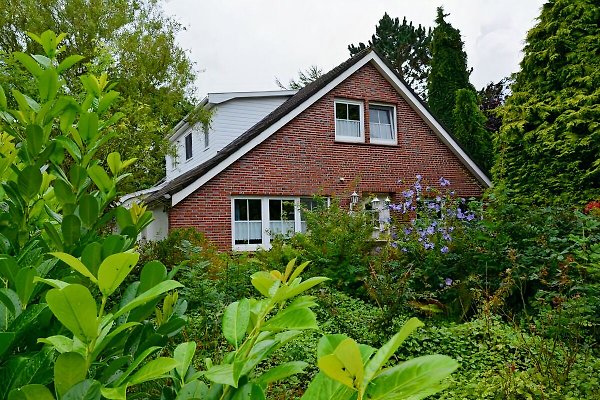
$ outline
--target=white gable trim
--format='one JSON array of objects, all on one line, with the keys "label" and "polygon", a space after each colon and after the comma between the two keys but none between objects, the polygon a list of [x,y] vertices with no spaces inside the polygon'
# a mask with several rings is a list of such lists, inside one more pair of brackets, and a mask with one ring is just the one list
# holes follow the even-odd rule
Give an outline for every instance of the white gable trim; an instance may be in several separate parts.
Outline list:
[{"label": "white gable trim", "polygon": [[488,187],[492,185],[490,180],[485,175],[457,144],[420,102],[372,50],[360,60],[350,67],[331,82],[279,120],[270,126],[257,136],[241,147],[202,176],[172,196],[172,205],[174,206],[198,189],[277,131],[304,111],[322,97],[369,62],[373,62],[374,65],[402,96],[417,112],[437,135],[465,165],[481,183]]},{"label": "white gable trim", "polygon": [[472,174],[483,184],[487,187],[491,187],[492,183],[489,179],[441,125],[415,96],[397,77],[395,73],[373,52],[374,58],[374,65],[377,69],[394,87],[417,113],[427,124],[444,144],[448,146],[451,150],[463,163]]}]

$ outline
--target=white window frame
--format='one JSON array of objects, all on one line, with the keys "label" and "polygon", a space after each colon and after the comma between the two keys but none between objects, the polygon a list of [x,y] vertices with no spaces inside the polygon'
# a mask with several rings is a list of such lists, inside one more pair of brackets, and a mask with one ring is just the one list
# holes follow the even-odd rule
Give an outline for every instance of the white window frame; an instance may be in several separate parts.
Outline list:
[{"label": "white window frame", "polygon": [[[335,141],[339,142],[360,143],[365,143],[364,112],[364,104],[362,101],[343,99],[341,98],[339,99],[335,98],[334,103],[333,109],[334,117]],[[359,121],[360,137],[355,137],[338,135],[337,126],[337,120],[336,109],[337,104],[355,105],[359,106]]]},{"label": "white window frame", "polygon": [[[235,251],[255,251],[259,249],[270,249],[272,236],[270,230],[269,200],[276,200],[294,202],[294,233],[301,233],[301,198],[307,198],[310,196],[257,196],[245,195],[243,196],[231,196],[231,237],[232,249]],[[258,244],[235,244],[235,200],[255,200],[257,199],[261,200],[261,215],[262,237],[262,243]],[[327,197],[327,205],[329,206],[331,200]]]},{"label": "white window frame", "polygon": [[371,120],[369,123],[370,143],[374,144],[397,145],[398,141],[397,128],[397,113],[396,106],[391,104],[382,103],[376,102],[369,102],[369,117],[370,115],[370,106],[390,108],[391,110],[391,121],[392,127],[393,139],[389,140],[387,139],[373,138],[371,128]]}]

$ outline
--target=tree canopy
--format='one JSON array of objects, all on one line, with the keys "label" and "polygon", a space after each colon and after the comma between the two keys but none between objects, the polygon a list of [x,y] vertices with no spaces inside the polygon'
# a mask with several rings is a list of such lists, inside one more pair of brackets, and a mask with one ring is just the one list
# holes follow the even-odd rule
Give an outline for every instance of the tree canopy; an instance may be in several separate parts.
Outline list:
[{"label": "tree canopy", "polygon": [[440,6],[437,10],[436,26],[433,30],[431,44],[431,68],[428,78],[428,103],[434,115],[443,122],[445,126],[453,130],[453,111],[455,106],[456,92],[460,89],[469,89],[474,91],[474,87],[469,82],[470,72],[467,68],[467,56],[464,50],[460,32],[444,19],[449,14],[445,14]]},{"label": "tree canopy", "polygon": [[164,176],[164,156],[169,150],[168,142],[165,137],[173,125],[189,112],[193,101],[194,87],[194,76],[192,64],[184,50],[177,45],[175,36],[182,28],[176,21],[164,15],[157,0],[114,0],[110,1],[78,0],[63,1],[57,0],[6,0],[0,11],[0,83],[6,88],[17,88],[25,92],[31,91],[22,67],[13,59],[12,52],[39,53],[38,44],[27,36],[25,32],[41,33],[49,29],[59,32],[69,32],[64,42],[73,52],[84,56],[84,61],[65,76],[69,87],[78,88],[81,84],[77,77],[85,72],[96,73],[107,70],[110,76],[119,77],[114,83],[114,89],[120,93],[119,107],[127,116],[115,128],[118,132],[117,139],[112,140],[102,152],[118,151],[126,158],[137,157],[140,161],[132,171],[134,177],[126,181],[125,192],[150,186]]},{"label": "tree canopy", "polygon": [[375,28],[375,32],[368,44],[360,43],[356,46],[352,44],[348,46],[351,56],[371,45],[386,57],[405,80],[414,90],[424,98],[426,97],[426,83],[429,70],[430,54],[431,29],[420,25],[416,27],[404,17],[402,22],[397,18],[392,19],[386,12]]},{"label": "tree canopy", "polygon": [[503,126],[498,137],[496,146],[499,154],[494,170],[494,176],[500,187],[506,189],[505,194],[514,201],[539,204],[587,201],[600,195],[600,55],[600,4],[594,0],[551,0],[543,6],[538,22],[528,33],[520,70],[516,75],[511,94],[503,109]]},{"label": "tree canopy", "polygon": [[277,77],[274,82],[276,83],[278,87],[284,90],[298,90],[302,88],[320,77],[323,73],[322,69],[315,65],[311,65],[307,70],[303,71],[302,70],[298,71],[298,80],[291,79],[286,87]]}]

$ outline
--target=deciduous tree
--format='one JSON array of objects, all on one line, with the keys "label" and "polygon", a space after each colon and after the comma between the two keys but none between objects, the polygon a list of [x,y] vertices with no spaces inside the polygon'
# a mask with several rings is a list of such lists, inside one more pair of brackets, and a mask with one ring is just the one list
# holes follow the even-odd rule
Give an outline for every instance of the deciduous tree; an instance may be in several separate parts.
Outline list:
[{"label": "deciduous tree", "polygon": [[137,157],[140,161],[132,171],[133,178],[127,180],[124,190],[130,191],[149,186],[164,176],[164,156],[168,149],[168,141],[164,138],[174,124],[190,111],[194,92],[194,76],[191,62],[183,49],[177,45],[175,38],[181,27],[176,21],[164,15],[157,0],[46,0],[42,1],[26,0],[6,0],[0,8],[0,84],[30,93],[33,89],[22,68],[10,55],[14,51],[29,53],[40,53],[39,45],[28,37],[25,32],[40,33],[49,29],[59,32],[69,32],[64,43],[72,51],[85,57],[83,62],[65,74],[68,85],[76,90],[80,85],[78,76],[85,72],[97,73],[107,70],[111,76],[118,76],[113,89],[121,93],[119,107],[128,117],[117,126],[118,136],[100,152],[105,154],[117,150],[126,158]]}]

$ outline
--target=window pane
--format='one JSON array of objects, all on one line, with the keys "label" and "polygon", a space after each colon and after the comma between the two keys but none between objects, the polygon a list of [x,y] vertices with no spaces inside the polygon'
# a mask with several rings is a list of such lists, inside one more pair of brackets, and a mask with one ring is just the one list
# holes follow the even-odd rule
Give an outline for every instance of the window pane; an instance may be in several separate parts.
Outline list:
[{"label": "window pane", "polygon": [[261,200],[259,199],[249,199],[248,202],[248,219],[251,221],[261,221]]},{"label": "window pane", "polygon": [[248,242],[248,223],[246,222],[235,222],[235,244],[247,244]]},{"label": "window pane", "polygon": [[284,201],[282,205],[282,215],[284,220],[289,221],[294,221],[295,213],[295,209],[294,202],[292,201]]},{"label": "window pane", "polygon": [[358,121],[336,120],[336,132],[338,136],[361,137],[360,130],[360,122]]},{"label": "window pane", "polygon": [[334,116],[338,119],[348,119],[347,106],[346,104],[340,103],[336,103],[335,106],[336,112],[336,116]]},{"label": "window pane", "polygon": [[192,136],[190,133],[185,139],[185,146],[186,160],[192,158]]},{"label": "window pane", "polygon": [[235,221],[245,221],[248,219],[247,206],[247,200],[245,199],[235,199],[234,201],[234,205]]},{"label": "window pane", "polygon": [[269,200],[269,219],[273,221],[274,220],[281,220],[281,200]]},{"label": "window pane", "polygon": [[348,104],[348,119],[351,120],[356,121],[360,121],[360,109],[359,105],[352,104]]},{"label": "window pane", "polygon": [[[249,227],[249,244],[261,244],[262,242],[262,224],[259,220],[258,222],[250,222],[248,223]],[[259,202],[260,204],[260,200],[258,200]]]}]

